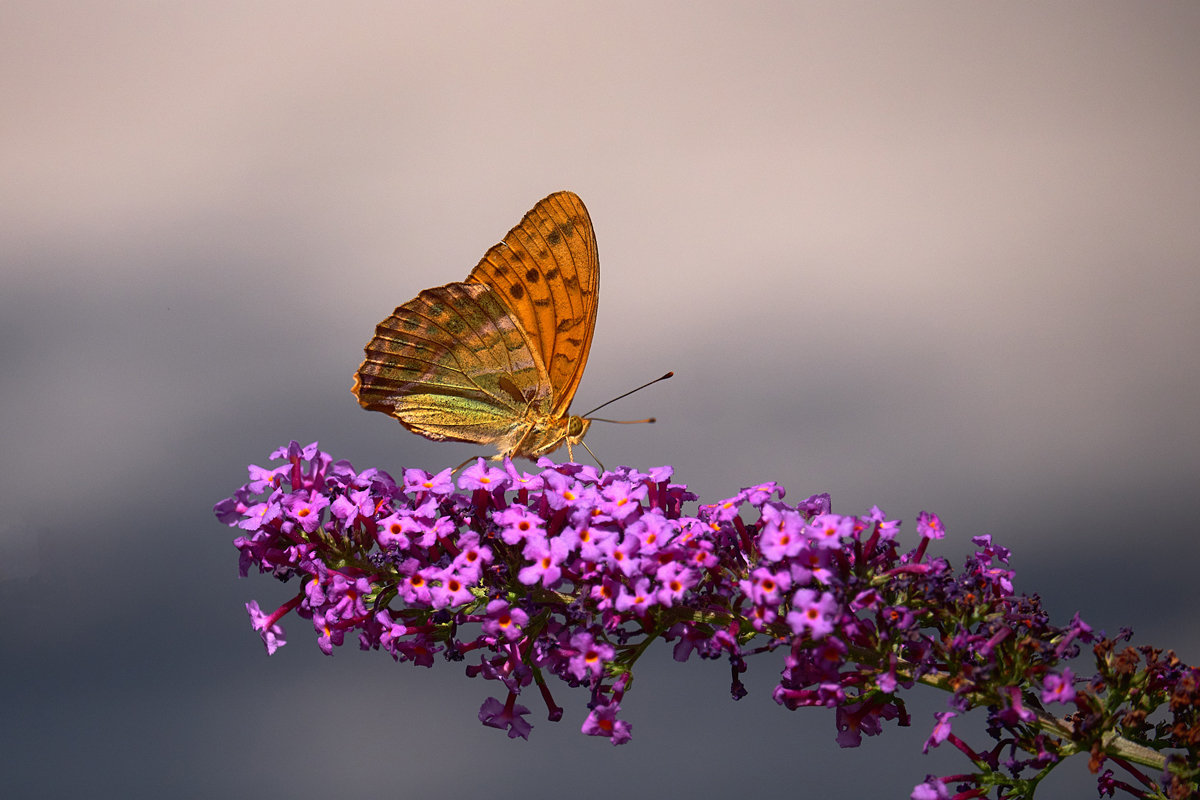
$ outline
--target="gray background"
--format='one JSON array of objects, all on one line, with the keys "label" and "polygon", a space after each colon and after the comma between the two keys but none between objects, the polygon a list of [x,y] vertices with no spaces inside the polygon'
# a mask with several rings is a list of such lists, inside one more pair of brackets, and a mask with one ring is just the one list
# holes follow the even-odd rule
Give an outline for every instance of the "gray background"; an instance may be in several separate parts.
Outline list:
[{"label": "gray background", "polygon": [[[558,689],[566,720],[549,725],[532,697],[533,740],[512,742],[474,718],[495,684],[466,680],[459,664],[418,670],[348,646],[325,658],[302,620],[285,621],[291,643],[269,660],[242,607],[252,597],[271,608],[294,591],[262,577],[238,580],[232,536],[209,511],[244,480],[244,467],[293,437],[365,466],[444,468],[474,449],[426,442],[354,403],[350,380],[375,323],[423,288],[459,279],[544,194],[569,187],[585,199],[596,225],[603,269],[598,329],[575,411],[585,410],[671,368],[678,377],[612,408],[615,417],[659,416],[655,428],[593,427],[588,443],[608,464],[671,465],[710,502],[758,481],[779,480],[795,498],[830,490],[836,511],[862,513],[874,502],[912,526],[919,509],[939,511],[951,535],[936,549],[960,565],[973,534],[990,533],[1014,548],[1019,590],[1040,593],[1059,623],[1079,609],[1091,623],[1200,660],[1196,578],[1200,313],[1200,7],[1192,3],[561,4],[85,3],[4,2],[0,10],[0,592],[6,626],[0,645],[0,794],[10,797],[359,797],[485,794],[493,798],[727,796],[730,791],[901,798],[927,773],[969,769],[949,748],[918,754],[943,697],[913,692],[914,725],[839,751],[831,711],[786,712],[769,700],[778,662],[752,662],[749,698],[730,702],[725,664],[670,662],[667,647],[650,654],[625,705],[635,739],[621,749],[579,734],[586,696]],[[1047,796],[1094,797],[1083,762],[1066,767]]]}]

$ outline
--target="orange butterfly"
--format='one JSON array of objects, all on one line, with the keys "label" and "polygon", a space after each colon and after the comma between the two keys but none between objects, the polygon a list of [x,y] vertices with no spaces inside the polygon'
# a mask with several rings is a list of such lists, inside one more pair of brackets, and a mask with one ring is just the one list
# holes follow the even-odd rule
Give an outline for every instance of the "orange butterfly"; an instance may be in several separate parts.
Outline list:
[{"label": "orange butterfly", "polygon": [[584,371],[595,327],[599,284],[599,267],[595,235],[587,210],[572,192],[557,192],[540,201],[500,243],[491,248],[465,281],[424,290],[378,325],[355,377],[354,393],[362,407],[395,416],[405,428],[428,438],[496,445],[500,457],[539,458],[566,444],[573,461],[572,445],[581,444],[592,420],[569,414],[569,408]]}]

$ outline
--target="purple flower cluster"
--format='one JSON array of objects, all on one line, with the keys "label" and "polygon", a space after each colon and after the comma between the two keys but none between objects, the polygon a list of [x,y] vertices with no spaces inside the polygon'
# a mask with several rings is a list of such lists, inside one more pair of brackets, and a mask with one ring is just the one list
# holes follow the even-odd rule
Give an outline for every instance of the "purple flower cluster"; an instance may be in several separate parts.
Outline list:
[{"label": "purple flower cluster", "polygon": [[[477,658],[466,674],[503,682],[507,699],[487,698],[478,713],[482,723],[527,739],[529,709],[516,700],[535,682],[553,722],[563,716],[545,680],[548,673],[591,692],[582,732],[625,743],[632,727],[618,716],[637,658],[656,637],[675,642],[674,657],[729,658],[734,698],[746,695],[741,679],[750,655],[782,649],[786,662],[773,698],[786,708],[835,707],[838,743],[850,748],[881,732],[884,719],[910,724],[899,690],[922,682],[950,692],[950,710],[939,714],[925,750],[948,741],[972,758],[977,773],[930,780],[914,789],[913,797],[950,797],[946,781],[961,780],[958,797],[984,796],[991,787],[1014,789],[1024,768],[1042,769],[1099,741],[1103,725],[1068,724],[1042,711],[1040,703],[1074,703],[1082,714],[1105,686],[1079,687],[1069,668],[1058,666],[1097,636],[1077,616],[1065,629],[1051,626],[1036,597],[1014,596],[1008,551],[985,536],[972,539],[978,549],[956,576],[943,558],[926,558],[927,546],[946,535],[940,518],[923,512],[917,520],[918,545],[906,553],[897,546],[898,523],[875,508],[862,517],[833,514],[828,494],[787,505],[782,487],[763,483],[685,516],[683,505],[697,498],[671,479],[672,468],[606,470],[540,459],[538,475],[520,472],[507,459],[499,469],[480,459],[458,476],[407,468],[399,482],[380,470],[357,471],[317,449],[294,442],[271,455],[286,462],[275,468],[250,467],[250,481],[214,508],[219,520],[245,532],[236,540],[243,577],[253,566],[282,580],[301,578],[301,591],[271,614],[251,602],[246,607],[270,654],[286,642],[279,620],[291,611],[312,622],[320,648],[328,655],[354,631],[363,649],[384,649],[397,660],[432,667],[436,653],[455,661]],[[952,734],[951,719],[979,705],[988,707],[989,730],[1001,743],[991,752],[977,753]],[[1195,672],[1177,662],[1168,675],[1158,660],[1160,694]]]}]

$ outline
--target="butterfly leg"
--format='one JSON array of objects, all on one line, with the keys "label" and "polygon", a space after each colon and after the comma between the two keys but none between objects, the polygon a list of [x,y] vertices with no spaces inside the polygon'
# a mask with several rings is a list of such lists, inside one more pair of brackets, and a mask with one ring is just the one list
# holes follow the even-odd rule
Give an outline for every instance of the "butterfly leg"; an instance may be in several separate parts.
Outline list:
[{"label": "butterfly leg", "polygon": [[477,461],[482,456],[476,456],[469,458],[465,461],[452,470],[452,476],[456,474],[466,466],[471,463]]}]

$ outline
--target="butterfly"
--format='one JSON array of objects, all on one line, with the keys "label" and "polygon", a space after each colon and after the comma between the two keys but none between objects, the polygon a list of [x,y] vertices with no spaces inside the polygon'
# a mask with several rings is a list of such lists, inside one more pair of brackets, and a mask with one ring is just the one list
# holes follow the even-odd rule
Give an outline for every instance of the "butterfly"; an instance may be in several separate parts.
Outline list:
[{"label": "butterfly", "polygon": [[464,281],[424,290],[378,325],[356,375],[353,391],[362,407],[394,416],[405,428],[430,439],[495,445],[502,457],[535,459],[566,445],[573,461],[572,445],[581,444],[592,420],[568,413],[587,361],[596,322],[599,285],[599,266],[595,235],[588,212],[578,196],[564,190],[545,197],[498,244],[492,247]]}]

